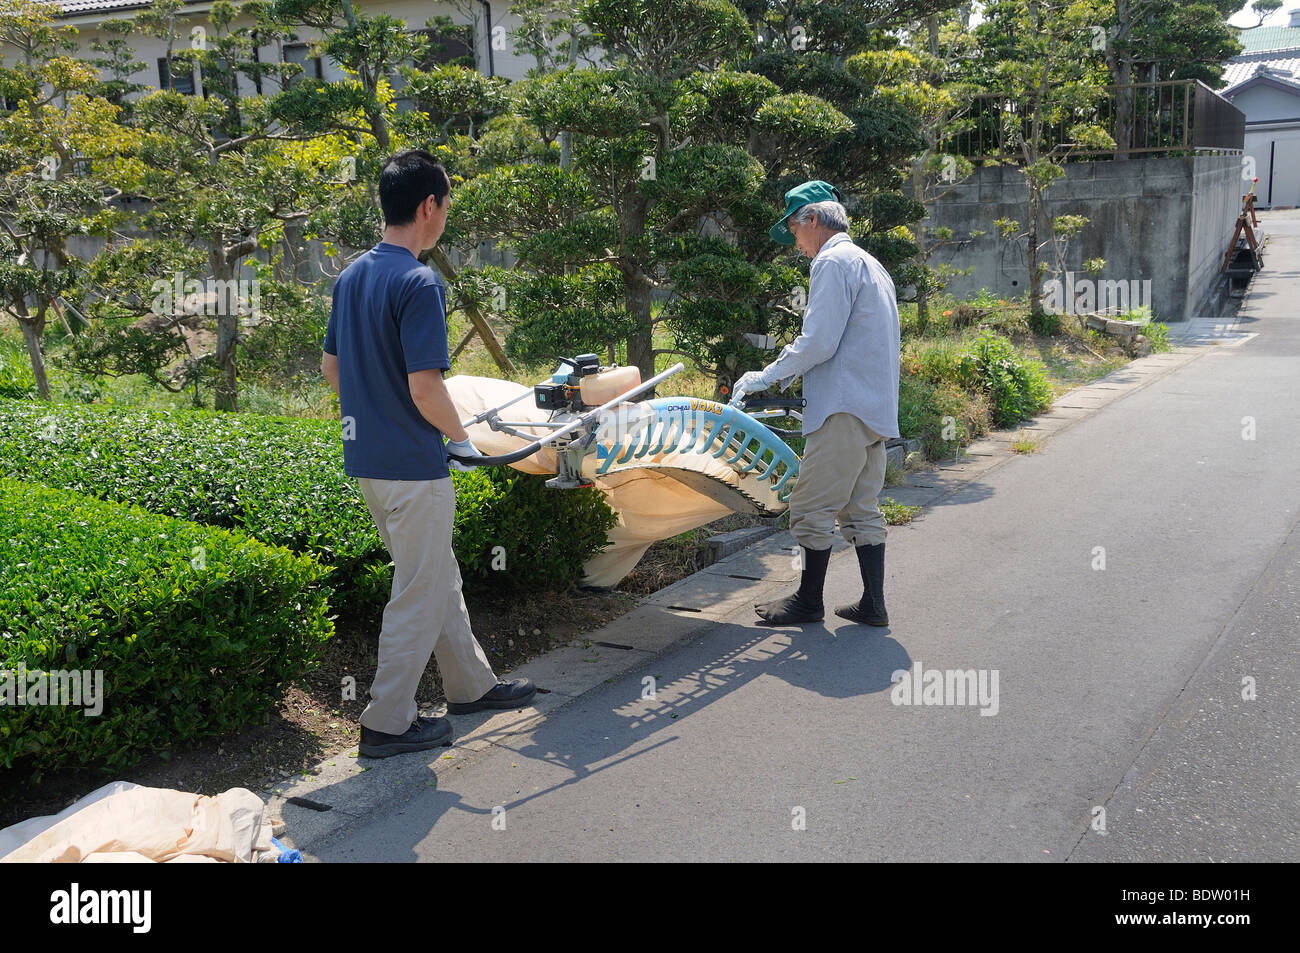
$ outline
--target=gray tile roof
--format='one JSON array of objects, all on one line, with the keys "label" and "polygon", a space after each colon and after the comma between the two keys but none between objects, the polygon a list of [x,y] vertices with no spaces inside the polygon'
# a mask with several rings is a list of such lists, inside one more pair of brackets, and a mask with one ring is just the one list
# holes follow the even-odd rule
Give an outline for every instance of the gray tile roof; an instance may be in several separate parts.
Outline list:
[{"label": "gray tile roof", "polygon": [[[150,0],[53,0],[61,9],[61,16],[67,16],[148,7]],[[188,4],[198,0],[187,0]]]},{"label": "gray tile roof", "polygon": [[1221,84],[1220,91],[1236,86],[1250,79],[1262,68],[1267,68],[1278,78],[1300,82],[1300,49],[1296,49],[1265,54],[1241,55],[1226,64]]}]

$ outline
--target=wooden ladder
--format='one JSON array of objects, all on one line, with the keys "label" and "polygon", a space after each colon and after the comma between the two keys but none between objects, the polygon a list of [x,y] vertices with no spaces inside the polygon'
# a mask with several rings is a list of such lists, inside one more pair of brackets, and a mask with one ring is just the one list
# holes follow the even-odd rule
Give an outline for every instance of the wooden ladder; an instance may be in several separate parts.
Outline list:
[{"label": "wooden ladder", "polygon": [[1239,215],[1233,235],[1221,266],[1221,273],[1225,273],[1238,249],[1239,242],[1244,239],[1245,246],[1250,249],[1254,271],[1262,270],[1263,262],[1260,243],[1255,231],[1259,225],[1255,209],[1255,195],[1253,191],[1243,196],[1242,211]]}]

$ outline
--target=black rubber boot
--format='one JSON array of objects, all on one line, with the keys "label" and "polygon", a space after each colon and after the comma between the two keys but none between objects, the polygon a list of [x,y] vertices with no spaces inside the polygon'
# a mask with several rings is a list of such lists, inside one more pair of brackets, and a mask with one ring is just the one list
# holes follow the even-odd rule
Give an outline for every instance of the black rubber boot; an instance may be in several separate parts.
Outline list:
[{"label": "black rubber boot", "polygon": [[884,559],[885,544],[856,546],[856,550],[865,591],[859,603],[840,607],[835,610],[836,615],[854,622],[875,626],[887,626],[889,622],[883,597]]},{"label": "black rubber boot", "polygon": [[766,604],[754,606],[761,619],[772,625],[787,625],[821,621],[824,617],[824,608],[822,600],[823,587],[831,549],[815,550],[804,547],[804,566],[798,591],[792,596]]}]

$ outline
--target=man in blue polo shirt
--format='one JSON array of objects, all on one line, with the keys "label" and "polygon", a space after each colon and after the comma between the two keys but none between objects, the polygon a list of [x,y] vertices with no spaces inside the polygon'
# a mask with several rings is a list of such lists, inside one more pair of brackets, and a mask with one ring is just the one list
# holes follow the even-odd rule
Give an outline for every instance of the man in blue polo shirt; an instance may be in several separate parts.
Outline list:
[{"label": "man in blue polo shirt", "polygon": [[383,240],[347,267],[334,284],[332,310],[323,347],[322,372],[340,399],[345,472],[358,479],[359,488],[395,565],[392,592],[384,611],[376,673],[361,720],[360,754],[379,757],[452,744],[453,734],[446,718],[420,718],[414,695],[431,654],[435,654],[450,713],[518,707],[532,699],[536,689],[527,679],[499,682],[472,632],[452,544],[454,495],[447,454],[479,456],[460,421],[442,376],[449,367],[444,286],[438,274],[417,259],[422,250],[433,247],[445,228],[451,183],[445,169],[425,150],[414,150],[391,156],[380,171],[379,194],[386,226]]}]

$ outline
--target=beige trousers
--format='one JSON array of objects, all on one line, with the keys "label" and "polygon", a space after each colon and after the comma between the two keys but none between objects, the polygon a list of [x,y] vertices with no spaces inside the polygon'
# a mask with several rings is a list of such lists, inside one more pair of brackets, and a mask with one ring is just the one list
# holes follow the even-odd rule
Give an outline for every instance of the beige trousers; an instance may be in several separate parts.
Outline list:
[{"label": "beige trousers", "polygon": [[451,478],[423,481],[359,480],[360,490],[395,565],[391,597],[384,610],[376,674],[369,692],[370,700],[359,719],[364,727],[390,734],[403,734],[416,720],[418,714],[415,693],[431,654],[435,656],[448,702],[475,702],[498,683],[485,653],[473,635],[462,591],[462,579],[452,548],[455,499]]},{"label": "beige trousers", "polygon": [[884,482],[886,463],[885,439],[852,414],[835,412],[819,428],[807,436],[796,484],[790,496],[790,530],[802,547],[819,550],[832,547],[837,517],[843,537],[853,546],[880,544],[886,540],[886,523],[877,501]]}]

